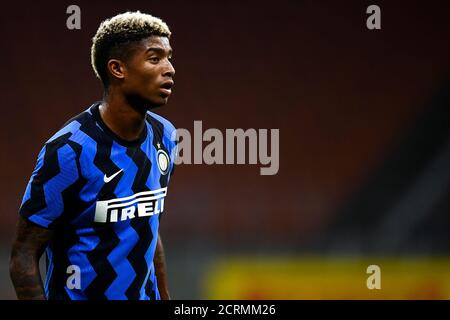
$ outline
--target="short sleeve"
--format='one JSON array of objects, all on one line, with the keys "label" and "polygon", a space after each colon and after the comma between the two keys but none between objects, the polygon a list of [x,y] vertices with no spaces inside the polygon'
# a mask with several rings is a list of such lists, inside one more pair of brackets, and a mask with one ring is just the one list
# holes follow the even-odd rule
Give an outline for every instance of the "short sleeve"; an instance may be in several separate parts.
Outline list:
[{"label": "short sleeve", "polygon": [[76,155],[75,151],[67,144],[54,141],[46,144],[41,150],[38,156],[36,165],[33,171],[30,179],[27,185],[19,211],[20,215],[31,222],[45,228],[52,228],[56,220],[61,217],[64,211],[64,199],[67,195],[63,193],[66,189],[75,183],[79,177]]}]

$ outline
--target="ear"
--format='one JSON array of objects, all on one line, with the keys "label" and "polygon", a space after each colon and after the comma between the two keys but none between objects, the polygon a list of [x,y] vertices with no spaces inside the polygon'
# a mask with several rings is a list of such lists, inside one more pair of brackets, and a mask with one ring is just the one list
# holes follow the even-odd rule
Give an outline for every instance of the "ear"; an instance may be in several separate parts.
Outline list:
[{"label": "ear", "polygon": [[115,59],[110,59],[107,64],[107,67],[112,76],[119,79],[123,79],[125,76],[125,66],[123,62],[119,60]]}]

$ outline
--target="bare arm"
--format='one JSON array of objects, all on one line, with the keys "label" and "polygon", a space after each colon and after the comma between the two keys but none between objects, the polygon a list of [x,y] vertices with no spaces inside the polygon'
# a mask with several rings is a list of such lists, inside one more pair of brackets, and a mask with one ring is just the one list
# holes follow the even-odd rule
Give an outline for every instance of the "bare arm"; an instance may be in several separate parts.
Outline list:
[{"label": "bare arm", "polygon": [[45,295],[39,268],[39,260],[48,243],[52,235],[52,231],[37,227],[20,216],[17,228],[17,236],[12,248],[9,267],[11,277],[18,299],[23,300],[45,300]]},{"label": "bare arm", "polygon": [[154,264],[156,273],[158,288],[162,300],[170,300],[170,296],[168,288],[168,283],[167,278],[165,258],[164,251],[160,235],[158,234],[158,239],[154,259]]}]

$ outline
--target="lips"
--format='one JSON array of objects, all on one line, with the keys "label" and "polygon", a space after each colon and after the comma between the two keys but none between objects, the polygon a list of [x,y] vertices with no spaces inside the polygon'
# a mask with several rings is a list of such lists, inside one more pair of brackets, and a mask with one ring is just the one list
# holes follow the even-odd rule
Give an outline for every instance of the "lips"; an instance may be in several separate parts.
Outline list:
[{"label": "lips", "polygon": [[167,95],[169,95],[171,94],[171,90],[174,84],[175,83],[171,80],[164,82],[160,87],[161,92]]}]

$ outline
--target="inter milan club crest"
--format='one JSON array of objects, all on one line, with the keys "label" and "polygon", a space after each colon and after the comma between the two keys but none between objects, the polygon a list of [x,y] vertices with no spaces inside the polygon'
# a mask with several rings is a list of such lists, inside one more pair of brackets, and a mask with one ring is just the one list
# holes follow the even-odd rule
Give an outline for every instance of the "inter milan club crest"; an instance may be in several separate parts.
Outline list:
[{"label": "inter milan club crest", "polygon": [[158,167],[162,175],[166,175],[168,173],[169,165],[169,157],[167,153],[162,149],[160,149],[160,144],[158,143],[157,145],[159,149],[157,152]]}]

